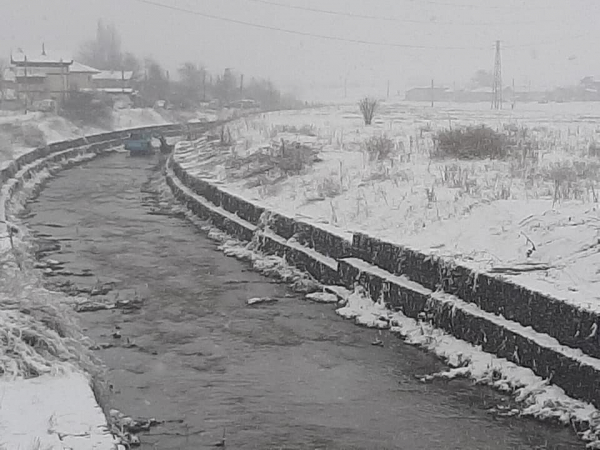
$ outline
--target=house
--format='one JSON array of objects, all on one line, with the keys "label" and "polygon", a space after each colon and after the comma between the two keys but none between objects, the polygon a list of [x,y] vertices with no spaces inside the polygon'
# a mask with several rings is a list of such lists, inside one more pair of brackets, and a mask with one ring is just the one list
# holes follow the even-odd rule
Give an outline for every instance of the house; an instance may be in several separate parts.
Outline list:
[{"label": "house", "polygon": [[131,71],[102,71],[92,76],[92,84],[94,89],[110,94],[133,94],[134,92],[133,84],[134,78],[134,73]]},{"label": "house", "polygon": [[101,71],[92,67],[82,64],[74,60],[69,69],[69,90],[83,90],[92,89],[94,86],[93,80],[93,76],[101,73]]},{"label": "house", "polygon": [[27,54],[21,51],[11,56],[11,68],[14,73],[17,96],[27,104],[43,100],[51,99],[61,103],[65,98],[69,89],[69,68],[73,63],[72,58],[64,58],[47,55],[43,48],[41,55],[31,54]]},{"label": "house", "polygon": [[443,102],[452,100],[452,92],[450,89],[443,87],[416,87],[407,91],[405,95],[405,100],[408,101],[422,102],[424,101],[428,102],[432,101]]}]

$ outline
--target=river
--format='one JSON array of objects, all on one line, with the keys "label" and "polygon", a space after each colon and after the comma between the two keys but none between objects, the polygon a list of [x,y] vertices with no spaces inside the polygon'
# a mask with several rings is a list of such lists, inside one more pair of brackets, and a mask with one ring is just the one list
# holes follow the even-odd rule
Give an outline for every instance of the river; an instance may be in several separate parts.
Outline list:
[{"label": "river", "polygon": [[[331,306],[308,302],[287,287],[252,271],[248,264],[223,255],[205,233],[177,214],[156,214],[161,176],[156,159],[138,159],[120,153],[100,158],[58,174],[26,208],[23,215],[34,237],[50,250],[42,255],[59,261],[74,274],[62,276],[82,286],[112,281],[121,296],[141,295],[145,300],[142,309],[131,311],[112,310],[80,313],[83,328],[94,340],[112,345],[97,352],[108,368],[108,378],[114,389],[107,402],[127,414],[170,421],[141,435],[142,449],[214,449],[225,435],[226,449],[400,449],[411,450],[464,449],[578,449],[584,447],[569,430],[531,420],[493,416],[487,409],[508,402],[502,395],[464,380],[421,382],[415,378],[444,368],[436,358],[385,333],[358,327],[336,316]],[[253,297],[273,297],[280,301],[247,307],[246,300]],[[383,346],[371,345],[377,337],[383,339]]]}]

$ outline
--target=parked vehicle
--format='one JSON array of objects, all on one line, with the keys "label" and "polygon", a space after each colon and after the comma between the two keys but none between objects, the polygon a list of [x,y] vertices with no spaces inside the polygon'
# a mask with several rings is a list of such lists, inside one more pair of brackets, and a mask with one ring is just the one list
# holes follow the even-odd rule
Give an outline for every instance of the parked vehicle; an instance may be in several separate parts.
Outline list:
[{"label": "parked vehicle", "polygon": [[124,144],[124,148],[129,151],[131,156],[144,155],[150,154],[154,153],[154,149],[152,143],[152,136],[150,133],[140,132],[132,132],[129,137]]},{"label": "parked vehicle", "polygon": [[42,100],[33,102],[32,107],[33,110],[43,112],[50,112],[55,113],[57,110],[57,104],[55,100],[49,99],[44,99],[46,100]]}]

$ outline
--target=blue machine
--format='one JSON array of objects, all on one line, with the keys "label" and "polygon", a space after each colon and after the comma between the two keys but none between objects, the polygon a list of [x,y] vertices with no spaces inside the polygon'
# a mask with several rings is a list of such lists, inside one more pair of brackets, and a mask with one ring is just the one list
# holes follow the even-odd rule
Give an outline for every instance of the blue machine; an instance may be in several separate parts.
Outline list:
[{"label": "blue machine", "polygon": [[152,136],[150,133],[138,132],[132,132],[129,137],[124,144],[124,148],[129,151],[131,156],[142,155],[146,155],[154,153],[154,149],[152,145]]}]

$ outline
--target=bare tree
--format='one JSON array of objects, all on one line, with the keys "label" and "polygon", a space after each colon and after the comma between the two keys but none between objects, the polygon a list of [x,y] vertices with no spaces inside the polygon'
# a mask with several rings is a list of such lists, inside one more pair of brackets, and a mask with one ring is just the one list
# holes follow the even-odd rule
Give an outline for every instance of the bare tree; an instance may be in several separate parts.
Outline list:
[{"label": "bare tree", "polygon": [[95,39],[85,42],[80,48],[78,57],[83,63],[88,64],[98,69],[105,70],[120,70],[122,61],[121,39],[116,27],[112,24],[105,25],[102,21],[98,21]]},{"label": "bare tree", "polygon": [[365,125],[371,125],[373,119],[378,106],[378,102],[375,98],[365,97],[359,103],[359,107],[364,119]]}]

